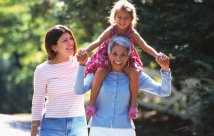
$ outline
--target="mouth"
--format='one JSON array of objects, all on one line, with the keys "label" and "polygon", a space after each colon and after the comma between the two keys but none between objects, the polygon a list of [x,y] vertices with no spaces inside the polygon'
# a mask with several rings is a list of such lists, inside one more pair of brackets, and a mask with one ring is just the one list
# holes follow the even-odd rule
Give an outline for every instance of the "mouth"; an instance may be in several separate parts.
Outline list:
[{"label": "mouth", "polygon": [[120,26],[125,26],[127,24],[120,24]]},{"label": "mouth", "polygon": [[120,62],[117,62],[115,61],[116,64],[121,65],[122,64],[121,60]]},{"label": "mouth", "polygon": [[67,48],[67,50],[73,50],[75,48],[71,47],[73,48]]}]

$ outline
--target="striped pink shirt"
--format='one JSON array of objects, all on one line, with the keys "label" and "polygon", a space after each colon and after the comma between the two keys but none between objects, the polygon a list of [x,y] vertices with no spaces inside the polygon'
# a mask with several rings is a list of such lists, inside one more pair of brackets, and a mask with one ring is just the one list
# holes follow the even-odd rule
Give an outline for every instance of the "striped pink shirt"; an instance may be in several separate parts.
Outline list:
[{"label": "striped pink shirt", "polygon": [[[54,118],[76,117],[85,115],[84,104],[84,95],[75,95],[74,92],[74,81],[78,66],[78,63],[75,57],[71,60],[66,62],[64,62],[57,64],[48,64],[47,61],[37,66],[35,71],[34,74],[34,91],[32,103],[32,120],[41,120],[43,115],[43,113],[45,113],[45,117]],[[45,100],[46,97],[46,102]]]}]

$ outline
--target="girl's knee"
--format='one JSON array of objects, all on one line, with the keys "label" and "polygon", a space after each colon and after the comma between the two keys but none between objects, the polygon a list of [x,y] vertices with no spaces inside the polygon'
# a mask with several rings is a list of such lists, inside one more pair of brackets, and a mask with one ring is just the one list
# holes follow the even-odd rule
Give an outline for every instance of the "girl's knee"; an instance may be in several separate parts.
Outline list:
[{"label": "girl's knee", "polygon": [[130,76],[134,76],[135,77],[139,75],[139,71],[135,68],[129,68],[131,69],[130,72]]},{"label": "girl's knee", "polygon": [[107,70],[101,67],[99,67],[98,69],[97,67],[96,73],[99,73],[107,71]]},{"label": "girl's knee", "polygon": [[100,67],[101,68],[97,68],[96,73],[96,74],[100,74],[105,75],[110,71],[104,68]]}]

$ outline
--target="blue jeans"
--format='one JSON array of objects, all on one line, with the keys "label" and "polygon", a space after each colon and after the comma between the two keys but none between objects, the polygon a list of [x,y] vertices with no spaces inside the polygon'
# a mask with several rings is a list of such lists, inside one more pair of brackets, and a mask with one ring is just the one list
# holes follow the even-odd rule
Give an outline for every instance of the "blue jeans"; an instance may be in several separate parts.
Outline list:
[{"label": "blue jeans", "polygon": [[88,136],[88,134],[86,118],[85,116],[81,116],[79,117],[61,118],[43,118],[41,124],[40,136]]}]

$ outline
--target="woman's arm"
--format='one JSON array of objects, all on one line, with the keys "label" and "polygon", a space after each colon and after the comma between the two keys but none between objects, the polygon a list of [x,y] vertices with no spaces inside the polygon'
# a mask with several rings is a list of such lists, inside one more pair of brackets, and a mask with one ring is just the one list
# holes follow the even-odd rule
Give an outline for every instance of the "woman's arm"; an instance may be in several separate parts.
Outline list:
[{"label": "woman's arm", "polygon": [[105,31],[104,29],[104,32],[94,41],[86,48],[86,51],[89,53],[100,45],[111,36],[113,26],[109,26]]},{"label": "woman's arm", "polygon": [[74,89],[75,94],[79,94],[78,95],[86,93],[87,91],[91,89],[92,83],[94,76],[93,74],[88,74],[84,79],[84,74],[85,66],[79,65],[78,70],[76,76],[75,82]]},{"label": "woman's arm", "polygon": [[[156,95],[163,97],[169,96],[171,93],[171,72],[169,68],[169,57],[164,54],[165,53],[160,53],[156,58],[157,63],[161,66],[161,72],[162,82],[160,83],[155,82],[153,79],[144,73],[142,71],[140,74],[140,80],[139,78],[140,86],[140,90],[142,90],[153,94]],[[162,61],[163,58],[166,61]]]},{"label": "woman's arm", "polygon": [[40,121],[38,120],[34,120],[33,122],[32,120],[31,127],[31,136],[36,136],[37,134],[38,127],[40,123]]},{"label": "woman's arm", "polygon": [[139,87],[140,91],[144,91],[161,97],[165,97],[170,96],[171,92],[171,74],[170,70],[167,72],[165,72],[161,70],[161,72],[162,82],[160,83],[157,82],[153,80],[153,79],[143,72],[142,72],[138,75],[140,76],[139,83]]},{"label": "woman's arm", "polygon": [[32,115],[31,132],[31,136],[36,136],[38,128],[38,127],[40,124],[40,120],[41,120],[44,109],[45,97],[46,86],[46,82],[44,76],[43,76],[44,74],[39,67],[37,67],[34,73],[34,90],[32,102],[32,110],[31,108]]},{"label": "woman's arm", "polygon": [[134,28],[132,31],[132,38],[134,42],[135,43],[144,51],[155,58],[156,58],[157,55],[158,57],[158,52],[146,43],[142,37],[140,35]]},{"label": "woman's arm", "polygon": [[79,50],[77,53],[76,58],[77,56],[77,62],[78,60],[79,64],[75,80],[74,88],[74,92],[77,94],[83,94],[89,90],[91,88],[92,84],[92,83],[94,76],[93,74],[88,74],[85,79],[84,76],[85,64],[87,63],[88,57],[88,52],[87,54],[86,50]]}]

